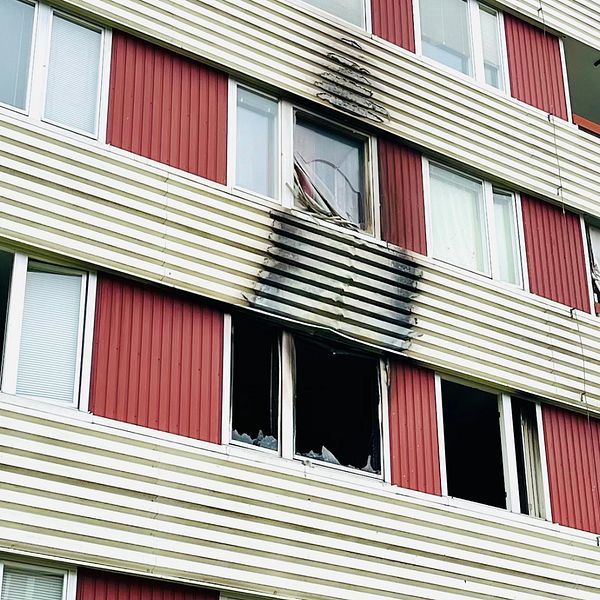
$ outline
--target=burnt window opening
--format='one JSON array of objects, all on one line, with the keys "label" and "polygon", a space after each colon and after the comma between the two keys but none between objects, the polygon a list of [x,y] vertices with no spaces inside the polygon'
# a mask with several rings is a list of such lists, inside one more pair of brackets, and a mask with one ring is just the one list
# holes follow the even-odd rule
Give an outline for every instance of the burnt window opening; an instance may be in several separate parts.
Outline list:
[{"label": "burnt window opening", "polygon": [[[14,255],[5,251],[0,251],[0,341],[5,339],[8,308],[8,304],[14,259]],[[0,364],[3,364],[5,348],[5,344],[0,345]]]},{"label": "burnt window opening", "polygon": [[237,317],[233,322],[232,385],[232,440],[276,451],[279,446],[279,399],[278,395],[279,367],[279,336],[277,330],[254,321]]},{"label": "burnt window opening", "polygon": [[381,472],[381,438],[379,414],[379,365],[377,359],[358,355],[338,347],[321,344],[299,337],[295,341],[295,450],[297,454],[309,458],[378,474]]}]

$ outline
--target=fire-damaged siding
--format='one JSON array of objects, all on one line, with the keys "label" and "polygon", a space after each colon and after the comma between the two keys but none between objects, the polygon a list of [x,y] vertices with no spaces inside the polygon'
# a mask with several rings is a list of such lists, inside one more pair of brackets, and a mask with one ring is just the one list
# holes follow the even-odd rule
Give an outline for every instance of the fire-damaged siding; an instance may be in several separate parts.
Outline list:
[{"label": "fire-damaged siding", "polygon": [[506,35],[510,83],[512,96],[529,104],[564,119],[568,118],[566,95],[559,38],[506,13],[504,18]]},{"label": "fire-damaged siding", "polygon": [[580,219],[579,216],[543,201],[523,195],[522,200],[523,221],[530,288],[530,292],[587,312],[591,310],[585,259],[585,251]]},{"label": "fire-damaged siding", "polygon": [[545,405],[543,409],[543,418],[553,521],[563,525],[600,534],[600,420],[552,406]]},{"label": "fire-damaged siding", "polygon": [[157,288],[102,275],[98,282],[90,409],[93,414],[216,443],[220,442],[222,384],[223,315],[198,301],[164,288]]},{"label": "fire-damaged siding", "polygon": [[113,35],[107,143],[221,183],[226,182],[227,106],[227,76],[213,69],[123,33],[115,31]]},{"label": "fire-damaged siding", "polygon": [[372,20],[372,30],[374,34],[408,50],[414,52],[415,50],[415,43],[414,22],[412,0],[371,0]]},{"label": "fire-damaged siding", "polygon": [[441,485],[435,391],[435,377],[434,372],[407,362],[393,361],[390,366],[390,383],[389,406],[391,472],[392,484],[432,494],[441,495]]}]

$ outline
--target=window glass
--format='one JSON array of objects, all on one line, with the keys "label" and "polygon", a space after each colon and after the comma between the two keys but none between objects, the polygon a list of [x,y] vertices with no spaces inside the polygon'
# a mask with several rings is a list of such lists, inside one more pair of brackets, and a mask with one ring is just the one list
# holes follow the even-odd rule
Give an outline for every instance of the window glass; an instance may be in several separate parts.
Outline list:
[{"label": "window glass", "polygon": [[495,278],[516,285],[521,285],[520,255],[516,227],[516,214],[515,199],[513,194],[494,189],[493,195],[496,244],[497,273],[495,273]]},{"label": "window glass", "polygon": [[343,19],[361,27],[365,27],[364,10],[364,0],[303,0],[307,3],[324,10]]},{"label": "window glass", "polygon": [[264,96],[239,87],[237,97],[237,130],[236,153],[236,185],[249,190],[275,198],[277,179],[277,123],[278,103]]},{"label": "window glass", "polygon": [[473,75],[473,68],[471,50],[468,5],[467,0],[420,0],[420,17],[423,54],[454,69],[469,75]]},{"label": "window glass", "polygon": [[79,24],[55,14],[52,22],[51,43],[44,117],[56,123],[93,134],[96,132],[99,94],[99,76],[101,52],[101,32]]},{"label": "window glass", "polygon": [[472,270],[489,273],[488,244],[487,240],[482,183],[434,165],[430,165],[430,185],[433,256]]},{"label": "window glass", "polygon": [[17,393],[25,395],[54,399],[69,402],[73,400],[79,343],[80,304],[81,296],[82,276],[69,274],[46,272],[36,265],[30,262],[26,283],[17,379]]},{"label": "window glass", "polygon": [[34,14],[35,10],[34,6],[19,0],[0,0],[0,56],[2,56],[2,63],[0,69],[0,102],[22,109],[26,109],[27,94],[30,65]]},{"label": "window glass", "polygon": [[482,42],[483,59],[485,82],[499,89],[503,88],[501,61],[501,50],[498,13],[492,9],[479,5],[479,11]]},{"label": "window glass", "polygon": [[5,566],[3,573],[0,600],[61,600],[63,592],[64,575],[49,573],[10,566]]},{"label": "window glass", "polygon": [[364,225],[364,141],[332,129],[321,126],[297,117],[294,135],[294,156],[296,167],[296,176],[305,177],[299,184],[302,194],[297,204],[321,214],[337,216],[353,223]]}]

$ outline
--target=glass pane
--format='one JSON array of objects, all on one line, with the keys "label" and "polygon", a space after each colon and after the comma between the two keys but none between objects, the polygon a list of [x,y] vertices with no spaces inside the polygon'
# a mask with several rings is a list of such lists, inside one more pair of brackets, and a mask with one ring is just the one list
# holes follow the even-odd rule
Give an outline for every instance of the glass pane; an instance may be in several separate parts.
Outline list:
[{"label": "glass pane", "polygon": [[469,75],[473,73],[471,52],[468,4],[466,0],[420,0],[420,17],[423,54],[454,69]]},{"label": "glass pane", "polygon": [[472,270],[489,273],[488,244],[484,209],[483,188],[482,183],[436,166],[430,165],[430,186],[433,256]]},{"label": "glass pane", "polygon": [[510,193],[494,190],[494,219],[496,242],[496,256],[498,271],[495,275],[496,279],[517,285],[521,285],[520,257],[516,227],[516,211],[514,195]]},{"label": "glass pane", "polygon": [[485,78],[485,82],[501,90],[504,86],[502,78],[499,25],[498,14],[494,11],[486,7],[480,6],[479,14],[480,18]]},{"label": "glass pane", "polygon": [[63,589],[64,576],[59,574],[45,573],[27,569],[22,569],[10,566],[5,566],[2,581],[2,591],[0,600],[61,600]]},{"label": "glass pane", "polygon": [[73,398],[78,351],[78,341],[82,276],[45,272],[34,270],[36,266],[30,266],[27,276],[20,348],[17,382],[17,394],[48,398],[70,402]]},{"label": "glass pane", "polygon": [[333,212],[356,224],[364,224],[363,206],[364,198],[364,141],[315,124],[297,119],[295,128],[294,145],[294,154],[327,204]]},{"label": "glass pane", "polygon": [[360,27],[365,27],[364,12],[364,0],[305,0],[305,2],[339,17]]},{"label": "glass pane", "polygon": [[261,95],[238,87],[237,108],[236,174],[236,185],[267,196],[274,197],[277,180],[277,123],[278,103]]},{"label": "glass pane", "polygon": [[100,57],[101,53],[101,33],[56,15],[53,18],[45,110],[44,117],[52,121],[79,130],[95,134],[96,124],[98,109]]},{"label": "glass pane", "polygon": [[22,109],[26,108],[32,41],[33,24],[35,8],[31,5],[17,0],[0,0],[0,56],[2,56],[2,64],[0,68],[0,102]]}]

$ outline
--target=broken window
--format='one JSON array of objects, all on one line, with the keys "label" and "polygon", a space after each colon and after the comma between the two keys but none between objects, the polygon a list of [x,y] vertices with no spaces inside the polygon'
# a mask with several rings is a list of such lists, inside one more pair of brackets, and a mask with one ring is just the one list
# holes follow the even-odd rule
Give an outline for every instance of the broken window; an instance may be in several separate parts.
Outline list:
[{"label": "broken window", "polygon": [[590,267],[592,282],[592,287],[594,295],[595,307],[595,313],[600,315],[600,229],[592,226],[588,226],[588,242],[590,261]]},{"label": "broken window", "polygon": [[535,403],[489,392],[450,381],[443,380],[441,384],[446,478],[448,495],[533,516],[544,517],[540,451],[536,407]]}]

